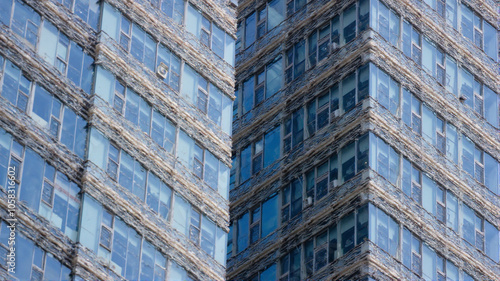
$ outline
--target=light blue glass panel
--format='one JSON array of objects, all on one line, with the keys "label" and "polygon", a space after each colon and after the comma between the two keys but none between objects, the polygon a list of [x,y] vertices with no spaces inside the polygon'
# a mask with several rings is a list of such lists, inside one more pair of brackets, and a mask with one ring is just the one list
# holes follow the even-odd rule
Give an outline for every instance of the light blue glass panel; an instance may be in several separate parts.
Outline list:
[{"label": "light blue glass panel", "polygon": [[119,11],[118,11],[106,2],[103,5],[103,13],[102,17],[101,30],[108,34],[109,36],[119,42],[121,15]]},{"label": "light blue glass panel", "polygon": [[196,100],[198,74],[188,65],[184,63],[184,68],[182,77],[181,86],[181,95],[185,97],[191,104],[195,104]]},{"label": "light blue glass panel", "polygon": [[200,37],[201,25],[202,20],[202,16],[199,11],[197,11],[190,3],[187,8],[186,23],[186,30],[193,34],[194,35],[198,38]]},{"label": "light blue glass panel", "polygon": [[105,171],[107,168],[107,158],[108,154],[109,140],[105,138],[103,134],[95,128],[91,128],[89,146],[88,160],[89,160]]},{"label": "light blue glass panel", "polygon": [[183,234],[188,235],[188,223],[190,207],[189,203],[183,198],[176,194],[175,197],[173,212],[173,216],[172,223],[173,227]]},{"label": "light blue glass panel", "polygon": [[177,157],[186,167],[190,168],[193,166],[194,146],[195,145],[194,140],[189,137],[184,131],[180,130],[178,138],[177,149]]},{"label": "light blue glass panel", "polygon": [[484,88],[484,95],[485,103],[484,101],[485,109],[485,117],[488,122],[492,125],[497,128],[499,127],[499,115],[500,103],[498,97],[499,96],[488,87],[484,85],[483,90]]},{"label": "light blue glass panel", "polygon": [[498,51],[498,41],[497,37],[498,31],[491,25],[488,22],[484,21],[483,22],[484,46],[484,50],[488,56],[489,56],[495,61],[497,61]]}]

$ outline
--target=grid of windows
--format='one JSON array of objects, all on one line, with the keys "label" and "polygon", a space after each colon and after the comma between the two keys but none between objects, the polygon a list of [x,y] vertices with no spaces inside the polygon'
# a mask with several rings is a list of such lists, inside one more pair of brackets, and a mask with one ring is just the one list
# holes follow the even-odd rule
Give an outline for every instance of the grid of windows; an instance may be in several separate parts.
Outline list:
[{"label": "grid of windows", "polygon": [[6,183],[7,167],[15,167],[16,174],[15,177],[16,194],[18,194],[19,201],[23,202],[31,209],[46,218],[50,223],[58,228],[72,240],[76,240],[78,232],[78,222],[80,210],[80,188],[64,174],[42,159],[43,158],[30,148],[25,147],[14,139],[7,133],[0,129],[0,171],[4,175],[0,177],[0,184],[6,191]]},{"label": "grid of windows", "polygon": [[33,48],[37,47],[38,41],[38,30],[41,24],[41,16],[30,7],[24,3],[20,0],[0,0],[0,6],[4,7],[0,13],[0,22],[10,27],[13,32],[26,40],[25,42]]},{"label": "grid of windows", "polygon": [[71,11],[78,16],[85,22],[89,24],[94,30],[98,30],[99,17],[100,11],[100,4],[95,0],[56,0],[62,4]]}]

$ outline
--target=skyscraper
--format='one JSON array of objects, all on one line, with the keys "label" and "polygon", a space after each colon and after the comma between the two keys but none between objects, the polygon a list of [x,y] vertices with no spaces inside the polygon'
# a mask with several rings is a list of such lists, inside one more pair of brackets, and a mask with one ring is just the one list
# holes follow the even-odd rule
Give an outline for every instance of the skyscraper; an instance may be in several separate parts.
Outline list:
[{"label": "skyscraper", "polygon": [[0,215],[0,279],[47,280],[223,280],[225,276],[226,244],[229,218],[228,191],[231,161],[231,132],[234,79],[235,5],[225,1],[143,0],[45,0],[0,0]]},{"label": "skyscraper", "polygon": [[236,52],[237,103],[234,108],[233,141],[233,164],[230,195],[231,230],[228,241],[228,280],[500,280],[499,249],[500,207],[499,178],[500,143],[499,122],[498,6],[494,1],[420,0],[357,0],[334,1],[272,0],[272,1],[239,1]]}]

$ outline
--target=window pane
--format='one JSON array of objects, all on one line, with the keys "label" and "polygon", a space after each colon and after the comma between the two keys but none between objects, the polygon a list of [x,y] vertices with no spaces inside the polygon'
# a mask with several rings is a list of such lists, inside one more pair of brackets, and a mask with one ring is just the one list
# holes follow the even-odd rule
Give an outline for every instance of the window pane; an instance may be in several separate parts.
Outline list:
[{"label": "window pane", "polygon": [[266,167],[270,164],[277,160],[280,156],[280,127],[278,126],[270,132],[265,135],[264,140],[265,144],[264,151],[264,167]]},{"label": "window pane", "polygon": [[255,41],[256,29],[256,21],[255,23],[256,18],[255,13],[253,13],[245,19],[245,47],[247,47],[251,45]]},{"label": "window pane", "polygon": [[283,21],[285,17],[285,1],[283,0],[274,0],[268,3],[268,30],[271,30]]},{"label": "window pane", "polygon": [[262,237],[265,237],[273,231],[278,227],[278,208],[279,210],[278,202],[278,198],[277,193],[270,198],[265,201],[262,206],[262,218],[263,216],[262,225]]},{"label": "window pane", "polygon": [[484,43],[484,49],[487,55],[491,57],[494,61],[497,61],[498,46],[497,31],[496,29],[487,22],[483,21]]},{"label": "window pane", "polygon": [[342,162],[342,182],[344,182],[350,179],[354,176],[355,172],[355,153],[354,149],[355,147],[355,143],[351,143],[343,147],[341,152]]},{"label": "window pane", "polygon": [[345,10],[344,9],[343,16],[343,36],[344,34],[343,42],[344,44],[350,42],[356,35],[356,5],[353,5]]},{"label": "window pane", "polygon": [[356,102],[355,91],[356,93],[356,78],[355,73],[353,73],[342,80],[342,94],[343,108],[345,112],[349,111],[351,109],[355,106]]},{"label": "window pane", "polygon": [[485,109],[485,117],[488,122],[492,125],[497,128],[499,127],[499,102],[497,94],[490,89],[489,87],[485,86],[483,87],[484,91],[484,95],[485,103],[484,101]]},{"label": "window pane", "polygon": [[248,244],[249,224],[249,217],[248,213],[245,213],[242,217],[238,219],[237,243],[237,251],[238,253],[247,248]]},{"label": "window pane", "polygon": [[189,204],[185,199],[181,197],[176,194],[175,197],[174,207],[173,212],[173,225],[177,230],[186,235],[188,235],[188,229],[187,224],[188,226],[189,212],[190,208]]},{"label": "window pane", "polygon": [[47,122],[48,123],[49,121],[51,109],[52,101],[52,97],[45,89],[40,86],[37,86],[35,91],[35,95],[33,105],[33,113],[34,113],[43,120]]}]

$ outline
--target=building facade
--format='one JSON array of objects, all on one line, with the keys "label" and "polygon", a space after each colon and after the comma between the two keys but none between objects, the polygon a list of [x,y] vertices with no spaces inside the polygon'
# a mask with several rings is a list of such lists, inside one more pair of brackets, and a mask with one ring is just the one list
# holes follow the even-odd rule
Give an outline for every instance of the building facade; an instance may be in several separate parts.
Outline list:
[{"label": "building facade", "polygon": [[[226,1],[182,0],[0,0],[0,218],[0,280],[223,280],[225,276],[227,234],[229,222],[228,194],[231,160],[232,105],[234,98],[234,48],[236,37],[235,4]],[[15,246],[15,263],[10,247]]]},{"label": "building facade", "polygon": [[230,203],[231,221],[227,252],[228,280],[500,280],[499,249],[500,208],[499,167],[500,162],[498,33],[499,19],[498,2],[487,0],[338,0],[239,1],[236,58],[237,101],[233,110],[233,168],[231,172]]}]

